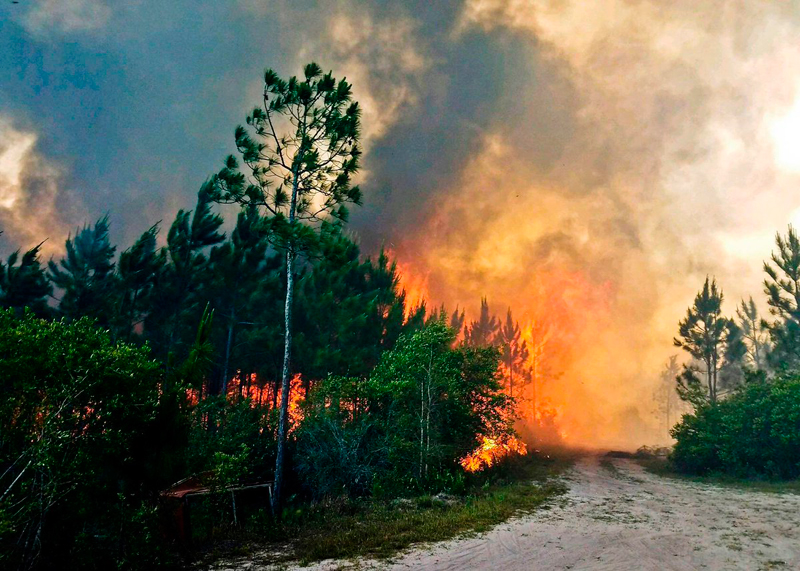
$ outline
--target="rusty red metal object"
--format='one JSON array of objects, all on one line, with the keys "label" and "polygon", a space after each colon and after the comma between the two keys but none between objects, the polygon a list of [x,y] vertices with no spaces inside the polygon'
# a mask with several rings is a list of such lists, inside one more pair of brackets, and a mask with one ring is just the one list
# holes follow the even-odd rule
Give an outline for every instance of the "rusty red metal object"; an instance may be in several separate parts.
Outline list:
[{"label": "rusty red metal object", "polygon": [[[177,482],[159,494],[163,502],[172,506],[175,535],[180,543],[187,543],[191,538],[190,500],[207,495],[213,491],[207,482],[214,476],[209,472],[199,474],[193,475]],[[237,523],[236,492],[266,488],[271,502],[273,481],[259,481],[245,484],[229,486],[213,490],[216,493],[231,493],[231,498],[234,523]]]}]

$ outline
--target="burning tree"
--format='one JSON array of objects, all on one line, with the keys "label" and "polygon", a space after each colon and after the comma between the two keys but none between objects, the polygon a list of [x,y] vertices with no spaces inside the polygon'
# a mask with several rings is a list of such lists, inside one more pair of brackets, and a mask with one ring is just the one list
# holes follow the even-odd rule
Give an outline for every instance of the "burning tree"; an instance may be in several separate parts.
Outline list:
[{"label": "burning tree", "polygon": [[492,348],[453,347],[454,332],[440,322],[432,322],[416,333],[402,337],[394,350],[387,352],[369,380],[374,402],[371,412],[387,419],[386,424],[392,428],[387,437],[391,453],[390,462],[411,472],[422,481],[469,453],[488,438],[502,439],[512,434],[512,402],[500,389],[498,374],[498,353]]},{"label": "burning tree", "polygon": [[[336,81],[331,73],[323,74],[318,64],[310,63],[304,67],[304,77],[283,80],[272,70],[265,71],[262,101],[246,118],[247,128],[239,125],[235,131],[236,145],[247,171],[241,170],[235,156],[229,156],[224,167],[214,178],[218,201],[255,206],[267,212],[267,222],[274,245],[285,252],[286,266],[284,324],[284,354],[281,379],[282,394],[288,395],[290,390],[292,339],[292,317],[296,259],[299,252],[314,250],[317,226],[332,218],[342,220],[347,218],[346,203],[360,203],[360,189],[352,184],[351,177],[357,171],[361,152],[358,145],[360,126],[360,108],[352,99],[351,85],[345,80]],[[289,398],[282,398],[280,410],[273,504],[275,514],[281,500]]]},{"label": "burning tree", "polygon": [[509,396],[514,398],[514,385],[515,379],[523,385],[530,379],[527,365],[530,357],[526,341],[522,339],[522,334],[519,324],[513,320],[510,307],[507,313],[506,320],[499,329],[496,338],[501,350],[501,361],[507,376]]},{"label": "burning tree", "polygon": [[481,298],[481,304],[479,318],[468,325],[465,329],[465,333],[464,340],[466,345],[473,347],[486,347],[496,345],[500,324],[498,319],[490,313],[487,298]]},{"label": "burning tree", "polygon": [[553,374],[545,358],[546,354],[545,350],[550,338],[550,328],[539,320],[536,320],[523,330],[523,336],[525,340],[528,351],[528,370],[530,378],[530,384],[532,420],[535,426],[537,419],[537,409],[540,398],[540,387],[546,374]]}]

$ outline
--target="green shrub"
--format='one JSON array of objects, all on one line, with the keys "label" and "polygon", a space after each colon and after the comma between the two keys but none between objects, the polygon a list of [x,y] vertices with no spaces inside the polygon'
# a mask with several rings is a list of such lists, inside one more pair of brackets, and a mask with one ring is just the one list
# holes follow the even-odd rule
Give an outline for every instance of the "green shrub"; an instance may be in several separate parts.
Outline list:
[{"label": "green shrub", "polygon": [[296,467],[299,475],[316,498],[345,494],[355,497],[367,494],[372,486],[374,476],[384,458],[379,446],[374,444],[375,432],[371,424],[367,419],[361,418],[344,424],[337,414],[324,408],[315,409],[315,414],[309,415],[303,422],[299,430],[296,458]]},{"label": "green shrub", "polygon": [[496,349],[454,347],[455,333],[440,322],[430,322],[420,330],[401,336],[395,348],[386,351],[368,379],[330,377],[314,386],[305,404],[305,418],[297,433],[296,468],[306,487],[319,497],[345,493],[354,496],[371,494],[384,498],[443,492],[462,493],[465,487],[458,461],[476,448],[484,436],[497,437],[512,432],[512,400],[501,392],[497,374],[499,355]]},{"label": "green shrub", "polygon": [[686,415],[671,433],[677,441],[670,459],[679,471],[694,474],[722,473],[740,477],[797,478],[800,474],[800,377],[788,376],[769,382],[762,379],[753,379],[726,399],[716,404],[699,408],[694,415]]},{"label": "green shrub", "polygon": [[[91,320],[83,319],[74,322],[41,320],[28,313],[19,318],[9,311],[0,311],[0,567],[58,566],[71,568],[108,569],[123,561],[152,560],[149,554],[134,553],[138,548],[127,541],[133,528],[141,532],[145,523],[144,501],[155,494],[169,473],[157,473],[151,468],[166,464],[158,459],[168,450],[174,435],[161,429],[171,425],[165,403],[174,403],[160,388],[162,376],[160,366],[150,358],[147,349],[112,341],[108,333],[96,327]],[[149,519],[146,536],[156,537]]]}]

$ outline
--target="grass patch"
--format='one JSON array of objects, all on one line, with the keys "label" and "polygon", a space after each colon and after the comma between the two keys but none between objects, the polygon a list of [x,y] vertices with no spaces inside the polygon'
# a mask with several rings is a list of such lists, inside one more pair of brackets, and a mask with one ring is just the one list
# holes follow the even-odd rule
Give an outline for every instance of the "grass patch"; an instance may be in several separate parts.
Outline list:
[{"label": "grass patch", "polygon": [[566,492],[566,486],[554,478],[572,463],[568,458],[545,458],[529,455],[510,462],[493,476],[489,476],[483,485],[472,488],[465,497],[427,496],[389,501],[345,500],[295,507],[278,525],[264,514],[262,521],[251,521],[246,534],[225,546],[217,545],[215,551],[204,558],[206,562],[240,556],[246,551],[267,553],[270,564],[291,561],[306,564],[325,559],[347,559],[357,557],[387,558],[414,544],[446,540],[463,534],[483,532],[512,517],[533,511],[549,500]]},{"label": "grass patch", "polygon": [[666,477],[688,482],[716,485],[736,489],[774,493],[783,493],[800,494],[800,480],[772,480],[752,478],[738,478],[725,474],[712,474],[701,476],[684,474],[676,471],[666,458],[638,458],[637,461],[649,472],[662,477]]}]

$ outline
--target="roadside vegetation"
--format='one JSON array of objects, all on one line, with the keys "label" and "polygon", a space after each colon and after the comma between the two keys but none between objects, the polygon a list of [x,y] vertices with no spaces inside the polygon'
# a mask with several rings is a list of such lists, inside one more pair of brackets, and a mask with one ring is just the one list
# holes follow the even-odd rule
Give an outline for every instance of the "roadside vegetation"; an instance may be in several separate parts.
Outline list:
[{"label": "roadside vegetation", "polygon": [[677,377],[676,393],[691,409],[670,431],[676,442],[669,459],[671,469],[683,474],[708,477],[720,482],[739,480],[750,486],[762,480],[787,481],[788,484],[757,484],[765,489],[795,490],[800,472],[800,291],[800,238],[790,225],[787,234],[776,236],[776,249],[764,266],[765,275],[764,290],[772,319],[761,318],[753,299],[743,300],[738,306],[735,319],[722,314],[723,294],[713,279],[708,278],[681,322],[675,345],[684,349],[690,358]]},{"label": "roadside vegetation", "polygon": [[661,477],[677,479],[683,481],[727,487],[747,491],[754,491],[770,493],[783,493],[800,494],[800,480],[779,480],[760,477],[739,477],[725,474],[711,473],[704,475],[693,475],[677,471],[668,458],[661,458],[652,457],[648,458],[636,458],[637,462],[649,472]]},{"label": "roadside vegetation", "polygon": [[546,510],[550,502],[565,492],[567,488],[558,477],[571,463],[571,453],[559,450],[554,457],[533,454],[514,458],[487,472],[470,476],[464,486],[451,492],[392,499],[365,498],[353,500],[342,497],[311,504],[300,504],[290,507],[285,517],[277,523],[263,512],[255,514],[245,533],[237,533],[234,538],[221,538],[200,559],[209,563],[223,558],[226,565],[239,559],[272,562],[291,561],[305,564],[326,559],[349,559],[358,557],[385,558],[413,545],[446,540],[460,535],[485,531],[497,524],[540,508]]}]

